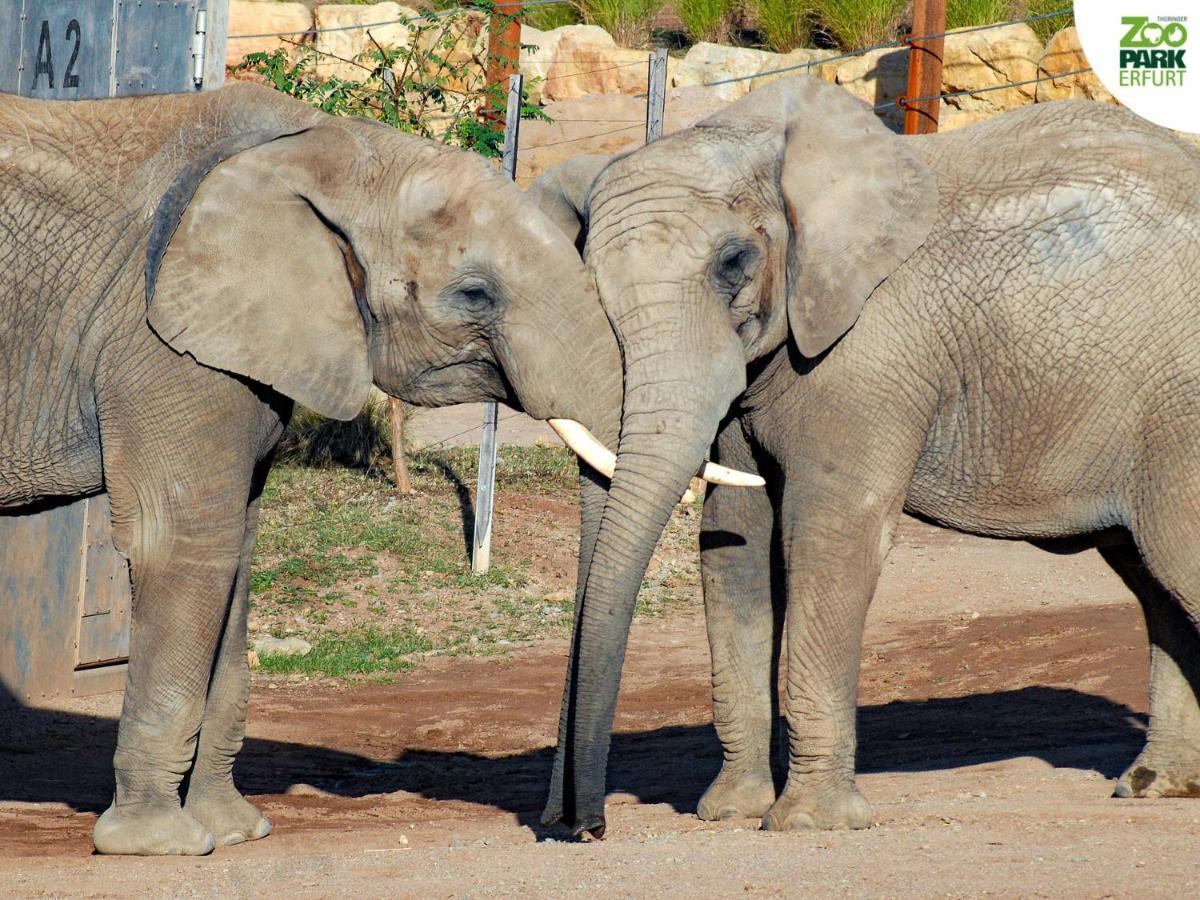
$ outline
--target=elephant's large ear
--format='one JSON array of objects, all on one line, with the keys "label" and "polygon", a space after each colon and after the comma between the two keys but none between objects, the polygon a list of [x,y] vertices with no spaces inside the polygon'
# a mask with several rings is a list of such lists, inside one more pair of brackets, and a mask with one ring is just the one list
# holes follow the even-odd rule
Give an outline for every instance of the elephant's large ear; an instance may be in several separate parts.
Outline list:
[{"label": "elephant's large ear", "polygon": [[355,138],[340,128],[324,126],[262,142],[214,164],[208,172],[185,171],[161,203],[149,247],[147,270],[148,323],[176,351],[192,355],[200,363],[260,381],[323,415],[339,419],[354,418],[367,397],[371,382],[365,306],[365,271],[346,230],[338,223],[337,182],[362,154]]},{"label": "elephant's large ear", "polygon": [[566,234],[581,252],[586,238],[586,203],[590,190],[596,179],[613,157],[605,155],[581,154],[549,168],[539,176],[527,191],[527,195],[535,201],[543,212]]},{"label": "elephant's large ear", "polygon": [[870,108],[842,88],[805,76],[794,76],[754,92],[708,121],[727,121],[732,113],[751,119],[772,118],[783,127],[780,184],[791,232],[788,304],[789,325],[800,352],[811,359],[828,349],[855,323],[869,295],[925,241],[937,214],[938,189],[934,176],[905,139],[887,129]]}]

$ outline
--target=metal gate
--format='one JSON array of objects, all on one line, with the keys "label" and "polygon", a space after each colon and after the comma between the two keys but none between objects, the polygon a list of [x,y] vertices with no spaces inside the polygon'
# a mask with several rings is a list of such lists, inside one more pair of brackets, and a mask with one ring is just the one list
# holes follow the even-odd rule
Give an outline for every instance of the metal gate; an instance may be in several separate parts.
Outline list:
[{"label": "metal gate", "polygon": [[[23,702],[123,688],[129,645],[131,590],[128,564],[112,545],[108,497],[102,494],[28,515],[0,515],[0,686]],[[0,92],[45,99],[68,100],[185,92],[222,86],[229,0],[0,0]]]},{"label": "metal gate", "polygon": [[0,5],[0,92],[45,99],[72,100],[192,91],[200,87],[218,87],[223,81],[228,0],[8,0]]}]

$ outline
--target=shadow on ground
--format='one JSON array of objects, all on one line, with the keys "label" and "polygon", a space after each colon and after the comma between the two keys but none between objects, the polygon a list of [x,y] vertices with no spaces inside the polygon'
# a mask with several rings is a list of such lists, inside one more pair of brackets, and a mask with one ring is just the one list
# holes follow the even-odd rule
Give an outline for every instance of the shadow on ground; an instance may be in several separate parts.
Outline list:
[{"label": "shadow on ground", "polygon": [[[928,771],[1027,756],[1039,757],[1054,767],[1090,768],[1110,778],[1119,774],[1142,746],[1145,718],[1125,706],[1101,697],[1068,689],[1031,687],[957,698],[897,702],[860,708],[859,770],[865,772]],[[242,789],[252,795],[281,794],[294,784],[307,784],[346,799],[403,790],[431,799],[475,803],[507,811],[536,830],[554,751],[545,748],[496,757],[453,751],[407,750],[392,762],[380,762],[347,750],[288,742],[251,739],[238,760],[237,777]],[[62,803],[84,812],[102,812],[112,796],[111,762],[117,726],[111,719],[21,707],[0,691],[0,802]],[[720,765],[720,749],[710,725],[663,728],[615,735],[610,766],[609,790],[631,793],[645,803],[667,803],[680,812],[690,812]]]}]

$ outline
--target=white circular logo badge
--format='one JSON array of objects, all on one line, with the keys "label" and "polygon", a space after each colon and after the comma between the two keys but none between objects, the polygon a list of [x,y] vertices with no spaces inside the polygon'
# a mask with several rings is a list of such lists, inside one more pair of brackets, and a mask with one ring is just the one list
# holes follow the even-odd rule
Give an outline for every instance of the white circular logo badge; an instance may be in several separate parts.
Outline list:
[{"label": "white circular logo badge", "polygon": [[1139,115],[1161,126],[1180,131],[1200,133],[1200,5],[1193,0],[1075,0],[1075,19],[1083,51],[1099,79],[1120,102]]}]

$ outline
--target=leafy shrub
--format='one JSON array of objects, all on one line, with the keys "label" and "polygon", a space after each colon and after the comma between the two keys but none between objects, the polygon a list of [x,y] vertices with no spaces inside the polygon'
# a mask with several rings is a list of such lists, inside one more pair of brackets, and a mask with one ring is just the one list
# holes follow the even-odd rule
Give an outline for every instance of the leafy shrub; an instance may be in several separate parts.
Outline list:
[{"label": "leafy shrub", "polygon": [[605,29],[620,46],[638,48],[648,46],[651,24],[664,5],[664,0],[573,0],[574,4],[588,24],[595,24]]},{"label": "leafy shrub", "polygon": [[674,8],[682,22],[689,37],[696,42],[704,41],[716,43],[728,42],[732,19],[738,5],[738,0],[675,0]]},{"label": "leafy shrub", "polygon": [[[502,152],[504,90],[485,83],[487,47],[474,48],[461,37],[470,30],[472,14],[491,10],[490,0],[482,0],[471,6],[451,9],[438,18],[400,18],[410,31],[405,47],[384,47],[377,43],[351,60],[334,58],[355,68],[354,78],[320,73],[320,62],[328,56],[309,44],[284,39],[293,49],[278,48],[272,53],[251,53],[231,71],[252,73],[280,91],[303,100],[331,115],[369,117],[407,132],[479,152],[494,157]],[[524,105],[522,118],[546,118],[536,106]],[[497,117],[480,116],[483,107],[502,110]]]},{"label": "leafy shrub", "polygon": [[911,5],[904,0],[813,0],[817,30],[838,47],[849,50],[858,49],[892,40],[896,38],[906,20],[910,19]]},{"label": "leafy shrub", "polygon": [[814,0],[750,0],[751,7],[755,15],[760,33],[769,49],[783,53],[810,44]]}]

